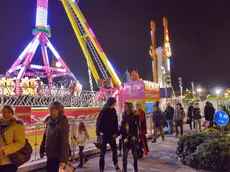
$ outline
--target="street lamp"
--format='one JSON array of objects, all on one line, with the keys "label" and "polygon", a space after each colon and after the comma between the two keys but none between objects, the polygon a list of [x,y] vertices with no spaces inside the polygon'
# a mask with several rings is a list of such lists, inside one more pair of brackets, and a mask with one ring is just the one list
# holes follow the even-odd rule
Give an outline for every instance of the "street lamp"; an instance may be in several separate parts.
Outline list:
[{"label": "street lamp", "polygon": [[203,89],[199,88],[197,90],[199,97],[200,103],[201,101],[201,94],[202,90]]},{"label": "street lamp", "polygon": [[216,89],[216,93],[217,97],[221,92],[221,89]]}]

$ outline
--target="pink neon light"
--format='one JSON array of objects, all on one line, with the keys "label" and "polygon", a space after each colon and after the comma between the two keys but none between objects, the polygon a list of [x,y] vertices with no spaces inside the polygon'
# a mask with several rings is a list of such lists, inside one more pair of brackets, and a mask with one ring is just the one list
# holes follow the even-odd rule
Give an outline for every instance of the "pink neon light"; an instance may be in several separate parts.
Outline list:
[{"label": "pink neon light", "polygon": [[37,7],[42,7],[43,8],[48,9],[48,0],[37,0]]},{"label": "pink neon light", "polygon": [[95,42],[101,53],[105,53],[104,52],[97,39],[95,35],[90,27],[86,21],[85,24],[87,28],[88,29],[90,34],[93,38]]},{"label": "pink neon light", "polygon": [[28,50],[29,52],[31,48],[33,43],[36,38],[35,36],[33,39],[27,46],[20,55],[11,67],[12,68],[13,68],[19,65],[21,62],[25,57],[28,52]]}]

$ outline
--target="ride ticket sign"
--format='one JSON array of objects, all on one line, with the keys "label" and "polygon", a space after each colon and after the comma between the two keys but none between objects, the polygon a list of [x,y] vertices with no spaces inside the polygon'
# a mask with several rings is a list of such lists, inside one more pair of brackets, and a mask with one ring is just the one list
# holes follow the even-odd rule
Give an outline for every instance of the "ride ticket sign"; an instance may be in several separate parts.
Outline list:
[{"label": "ride ticket sign", "polygon": [[136,100],[141,99],[147,101],[156,101],[160,99],[160,89],[159,84],[149,81],[142,80],[140,81],[128,82],[124,84],[124,99],[127,100]]},{"label": "ride ticket sign", "polygon": [[221,110],[219,111],[217,111],[214,115],[214,121],[220,126],[225,126],[229,121],[229,115],[225,112]]},{"label": "ride ticket sign", "polygon": [[31,123],[31,106],[16,106],[15,109],[15,114],[18,118],[22,120],[26,123]]}]

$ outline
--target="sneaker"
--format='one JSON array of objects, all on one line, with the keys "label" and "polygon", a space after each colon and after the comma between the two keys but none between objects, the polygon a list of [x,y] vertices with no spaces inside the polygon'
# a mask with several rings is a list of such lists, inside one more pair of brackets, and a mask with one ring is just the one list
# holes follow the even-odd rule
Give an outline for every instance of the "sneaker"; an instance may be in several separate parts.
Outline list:
[{"label": "sneaker", "polygon": [[78,164],[77,168],[83,168],[83,164]]},{"label": "sneaker", "polygon": [[154,137],[152,140],[152,143],[155,143],[156,141],[156,139]]},{"label": "sneaker", "polygon": [[115,166],[116,171],[119,172],[120,172],[120,169],[117,163]]},{"label": "sneaker", "polygon": [[85,158],[84,163],[86,163],[90,160],[86,159]]},{"label": "sneaker", "polygon": [[119,152],[118,155],[118,157],[122,156],[121,152]]},{"label": "sneaker", "polygon": [[162,137],[162,141],[166,140],[164,139],[166,138]]}]

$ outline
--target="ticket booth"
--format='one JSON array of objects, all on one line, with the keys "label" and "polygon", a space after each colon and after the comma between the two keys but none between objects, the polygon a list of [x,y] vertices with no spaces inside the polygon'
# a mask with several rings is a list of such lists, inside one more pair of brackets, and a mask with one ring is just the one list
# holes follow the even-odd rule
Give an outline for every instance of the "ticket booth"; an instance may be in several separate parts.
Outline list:
[{"label": "ticket booth", "polygon": [[147,114],[152,112],[152,106],[158,101],[160,101],[160,85],[151,81],[141,80],[137,81],[124,83],[124,100],[127,102],[131,102],[135,104],[136,102],[140,102],[142,107],[142,111],[143,109]]}]

